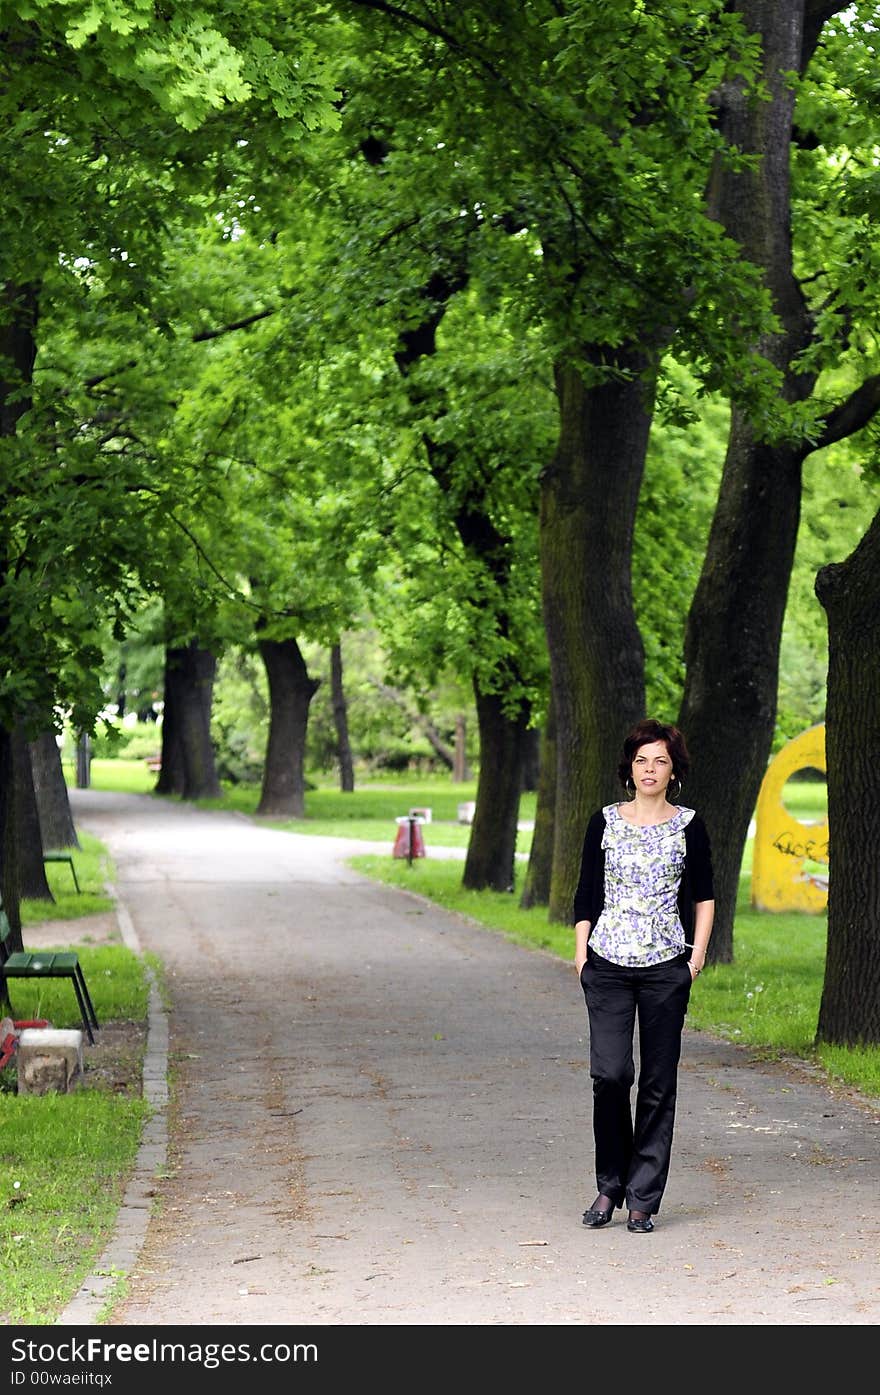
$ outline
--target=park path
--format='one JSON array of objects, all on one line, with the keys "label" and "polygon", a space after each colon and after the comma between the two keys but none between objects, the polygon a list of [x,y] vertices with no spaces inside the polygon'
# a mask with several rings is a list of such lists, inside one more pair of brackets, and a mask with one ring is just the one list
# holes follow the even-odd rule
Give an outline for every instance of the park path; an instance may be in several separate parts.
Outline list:
[{"label": "park path", "polygon": [[[143,949],[160,954],[168,972],[171,1090],[168,1166],[154,1168],[152,1213],[130,1269],[127,1295],[104,1320],[117,1325],[324,1324],[328,1325],[875,1324],[880,1320],[880,1256],[877,1197],[880,1113],[853,1095],[833,1091],[804,1070],[757,1063],[743,1050],[686,1032],[673,1166],[664,1205],[652,1236],[630,1235],[621,1217],[600,1233],[584,1229],[580,1214],[593,1195],[585,1009],[573,967],[346,869],[352,842],[283,833],[239,817],[150,797],[73,791],[76,823],[105,840],[115,861],[121,906]],[[61,1321],[81,1322],[89,1300],[88,1282]]]}]

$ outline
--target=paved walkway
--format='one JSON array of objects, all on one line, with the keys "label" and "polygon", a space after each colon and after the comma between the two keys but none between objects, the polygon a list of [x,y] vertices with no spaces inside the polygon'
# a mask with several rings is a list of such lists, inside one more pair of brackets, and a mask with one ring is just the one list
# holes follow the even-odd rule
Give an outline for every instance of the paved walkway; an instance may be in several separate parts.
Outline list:
[{"label": "paved walkway", "polygon": [[[877,1200],[880,1113],[851,1096],[838,1095],[804,1071],[757,1064],[744,1051],[686,1032],[673,1172],[654,1234],[630,1235],[620,1219],[600,1233],[584,1230],[580,1216],[593,1194],[585,1006],[572,967],[347,870],[344,860],[363,845],[273,831],[237,817],[153,799],[75,790],[75,818],[107,843],[116,862],[122,921],[132,941],[162,956],[168,974],[172,1103],[166,1116],[160,1087],[144,1177],[135,1180],[109,1265],[128,1275],[128,1296],[100,1320],[116,1324],[539,1325],[636,1324],[870,1325],[880,1320],[880,1254]],[[61,1323],[95,1322],[106,1282],[96,1275],[68,1307]],[[153,1062],[163,1060],[161,1006],[154,997]]]}]

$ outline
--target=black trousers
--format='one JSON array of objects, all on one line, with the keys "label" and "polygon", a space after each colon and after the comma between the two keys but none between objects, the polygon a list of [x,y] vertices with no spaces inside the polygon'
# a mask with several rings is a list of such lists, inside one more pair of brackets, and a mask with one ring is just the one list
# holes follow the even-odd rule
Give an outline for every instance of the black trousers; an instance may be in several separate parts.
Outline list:
[{"label": "black trousers", "polygon": [[[593,1121],[597,1189],[620,1206],[653,1214],[659,1210],[669,1171],[675,1112],[681,1039],[692,979],[686,953],[650,967],[626,967],[603,958],[589,948],[581,979],[588,1010],[590,1033],[590,1072],[593,1083]],[[640,1067],[633,1119],[630,1093],[635,1079],[633,1047],[636,1017],[638,1021]]]}]

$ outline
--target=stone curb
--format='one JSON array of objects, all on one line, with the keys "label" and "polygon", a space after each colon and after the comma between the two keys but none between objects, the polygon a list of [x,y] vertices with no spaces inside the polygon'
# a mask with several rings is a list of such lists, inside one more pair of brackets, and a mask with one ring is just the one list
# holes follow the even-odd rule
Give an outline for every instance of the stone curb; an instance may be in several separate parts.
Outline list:
[{"label": "stone curb", "polygon": [[[146,968],[149,984],[148,1029],[143,1071],[143,1095],[150,1107],[150,1116],[145,1126],[134,1167],[116,1219],[113,1237],[97,1260],[93,1271],[57,1318],[55,1325],[82,1325],[95,1324],[118,1282],[132,1271],[144,1241],[150,1218],[157,1173],[167,1165],[168,1143],[168,1065],[169,1031],[168,1016],[152,969]],[[113,886],[107,883],[106,890],[114,902],[121,935],[126,946],[140,956],[142,949],[128,910]]]}]

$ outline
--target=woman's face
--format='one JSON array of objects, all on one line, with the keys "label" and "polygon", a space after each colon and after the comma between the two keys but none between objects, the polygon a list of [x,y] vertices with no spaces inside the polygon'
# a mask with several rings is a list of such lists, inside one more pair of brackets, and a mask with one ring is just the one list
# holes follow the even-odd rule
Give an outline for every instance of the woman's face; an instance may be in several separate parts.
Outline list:
[{"label": "woman's face", "polygon": [[645,744],[639,747],[632,762],[632,776],[636,790],[648,795],[665,795],[667,787],[674,774],[671,758],[665,741],[658,741]]}]

